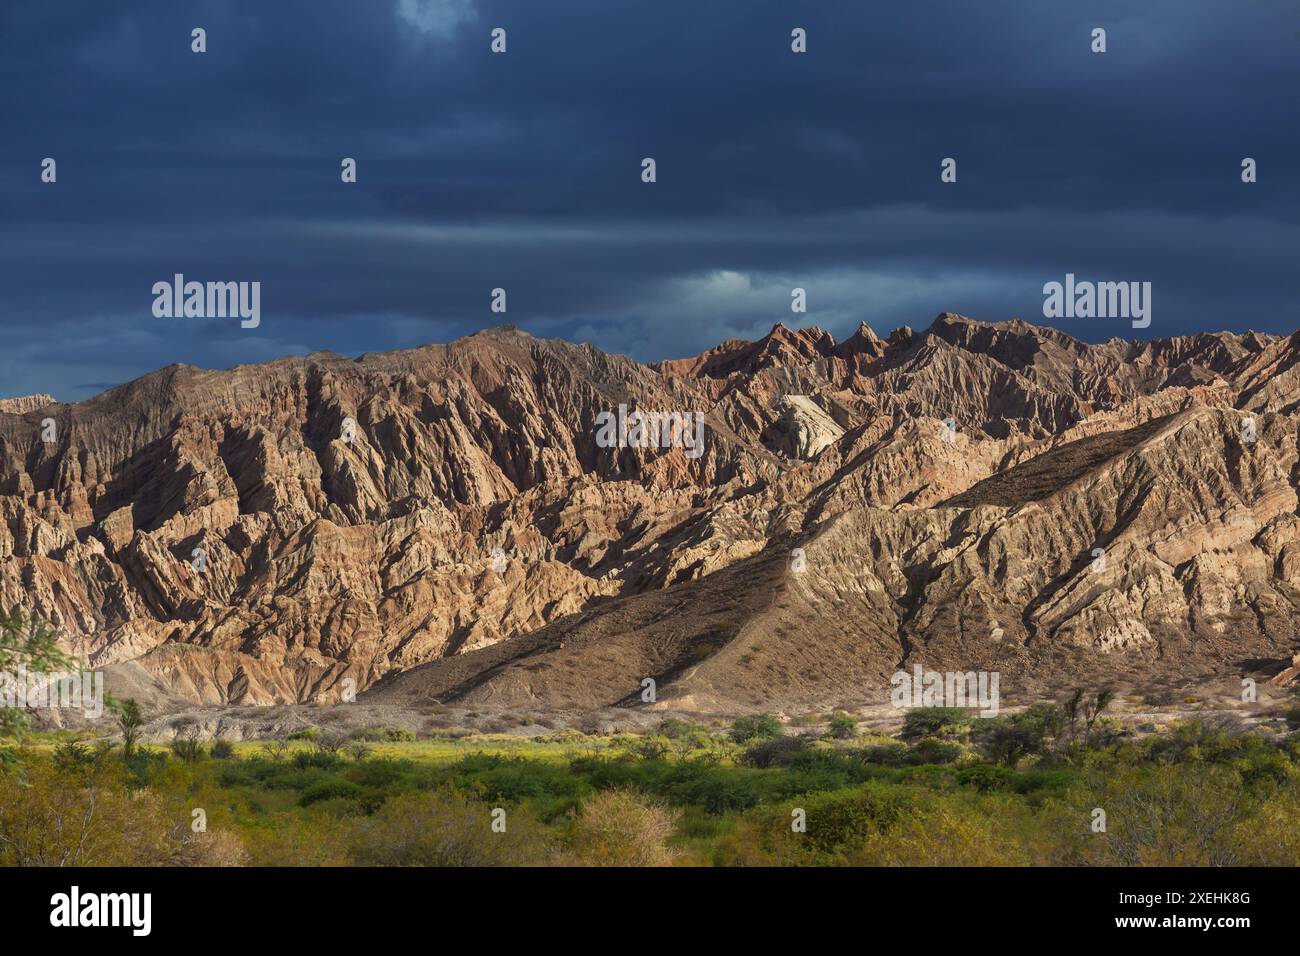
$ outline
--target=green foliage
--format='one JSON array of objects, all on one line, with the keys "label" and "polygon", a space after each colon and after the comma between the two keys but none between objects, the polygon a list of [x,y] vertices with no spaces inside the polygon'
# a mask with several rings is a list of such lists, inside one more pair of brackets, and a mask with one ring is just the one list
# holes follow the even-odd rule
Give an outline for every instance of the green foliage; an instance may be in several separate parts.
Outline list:
[{"label": "green foliage", "polygon": [[222,760],[229,760],[235,758],[235,748],[231,741],[221,738],[217,738],[212,741],[209,750],[209,754],[213,759]]},{"label": "green foliage", "polygon": [[849,714],[844,712],[837,712],[830,718],[828,734],[835,739],[850,739],[856,736],[858,720]]},{"label": "green foliage", "polygon": [[1040,752],[1043,744],[1043,735],[1041,726],[1032,721],[1020,720],[1016,718],[993,717],[979,719],[973,728],[972,740],[983,749],[989,759],[1006,767],[1014,768],[1022,757]]},{"label": "green foliage", "polygon": [[310,786],[303,792],[298,801],[300,806],[305,807],[324,800],[340,798],[347,799],[355,799],[362,795],[363,789],[352,781],[337,777],[323,780]]},{"label": "green foliage", "polygon": [[962,758],[965,752],[960,744],[952,741],[935,738],[925,738],[916,742],[911,749],[909,762],[917,764],[948,764],[953,763]]},{"label": "green foliage", "polygon": [[[79,670],[79,662],[59,649],[57,645],[58,632],[46,622],[34,615],[26,615],[19,609],[10,613],[0,613],[0,674],[15,674],[24,670],[31,673],[47,673]],[[0,739],[21,739],[28,729],[28,720],[22,708],[0,707]]]},{"label": "green foliage", "polygon": [[485,866],[534,865],[551,862],[551,841],[543,826],[524,808],[504,808],[505,832],[493,831],[492,805],[479,803],[449,789],[406,794],[388,801],[370,817],[358,819],[348,839],[351,857],[361,865],[398,866]]},{"label": "green foliage", "polygon": [[[138,746],[127,760],[109,759],[115,751],[66,737],[47,749],[0,750],[0,862],[78,860],[88,865],[163,864],[192,858],[188,808],[206,806],[218,830],[228,826],[234,841],[217,860],[237,859],[245,847],[252,863],[284,865],[435,865],[466,860],[497,863],[848,865],[1277,865],[1295,861],[1300,849],[1300,736],[1280,737],[1244,727],[1229,714],[1209,715],[1148,737],[1116,736],[1095,697],[1080,696],[1072,733],[1067,707],[1037,706],[1020,714],[971,721],[968,734],[940,721],[944,734],[850,746],[808,735],[753,740],[741,752],[728,742],[717,761],[683,748],[703,727],[667,725],[667,733],[576,741],[576,749],[521,740],[462,743],[429,741],[402,747],[401,760],[373,754],[358,763],[316,748],[300,748],[290,761],[250,751],[241,760],[187,760],[166,749]],[[49,827],[53,811],[79,827],[91,807],[103,809],[115,832],[91,815],[85,849]],[[1106,808],[1108,828],[1103,834],[1088,829],[1094,807]],[[489,827],[494,809],[505,809],[509,823],[504,834]],[[791,832],[795,809],[804,810],[807,833]]]},{"label": "green foliage", "polygon": [[145,722],[140,708],[135,698],[129,698],[120,705],[118,712],[118,723],[123,737],[123,758],[130,761],[135,752],[141,729]]},{"label": "green foliage", "polygon": [[960,769],[957,773],[958,782],[964,786],[971,787],[982,792],[989,792],[1010,790],[1015,775],[1013,771],[1004,766],[998,766],[987,764],[978,764]]},{"label": "green foliage", "polygon": [[8,614],[0,613],[0,672],[15,672],[22,669],[32,672],[50,672],[76,670],[79,662],[59,649],[57,645],[58,634],[55,629],[35,615],[27,616],[20,609]]},{"label": "green foliage", "polygon": [[788,766],[795,757],[808,749],[808,742],[801,738],[784,736],[762,741],[750,746],[739,756],[738,761],[744,766],[762,769],[773,767]]},{"label": "green foliage", "polygon": [[784,733],[780,723],[775,717],[764,714],[741,717],[733,722],[730,732],[730,737],[734,742],[742,745],[756,741],[778,737]]},{"label": "green foliage", "polygon": [[171,742],[170,748],[174,756],[186,763],[193,763],[207,756],[206,752],[195,731],[191,730],[182,734]]},{"label": "green foliage", "polygon": [[328,770],[338,769],[344,761],[335,753],[314,750],[294,752],[291,763],[299,769],[317,768]]},{"label": "green foliage", "polygon": [[670,742],[667,738],[651,735],[635,739],[627,742],[626,746],[628,753],[644,760],[660,760],[667,756],[671,750]]},{"label": "green foliage", "polygon": [[658,732],[661,736],[674,740],[688,735],[699,729],[697,725],[685,720],[678,718],[669,717],[660,722]]},{"label": "green foliage", "polygon": [[970,712],[962,708],[950,707],[923,707],[910,709],[904,717],[902,736],[905,740],[914,740],[922,737],[959,736],[968,730],[973,718]]}]

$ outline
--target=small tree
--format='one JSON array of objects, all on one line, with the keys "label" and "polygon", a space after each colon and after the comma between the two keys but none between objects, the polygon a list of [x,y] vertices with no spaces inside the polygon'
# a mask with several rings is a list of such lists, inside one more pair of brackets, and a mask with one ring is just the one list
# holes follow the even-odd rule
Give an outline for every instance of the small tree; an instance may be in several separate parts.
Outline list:
[{"label": "small tree", "polygon": [[739,744],[745,744],[750,742],[778,737],[783,734],[782,724],[774,717],[769,715],[753,715],[739,718],[734,722],[730,731],[731,740]]},{"label": "small tree", "polygon": [[205,752],[199,739],[197,727],[191,726],[181,730],[171,744],[171,748],[176,757],[186,763],[193,763],[205,757]]},{"label": "small tree", "polygon": [[1083,714],[1085,723],[1085,746],[1089,746],[1092,740],[1094,724],[1104,711],[1114,699],[1115,695],[1112,689],[1107,687],[1099,690],[1093,699],[1085,705]]},{"label": "small tree", "polygon": [[1076,688],[1072,694],[1062,705],[1069,738],[1072,745],[1077,740],[1077,728],[1081,713],[1083,698],[1085,693],[1082,688]]},{"label": "small tree", "polygon": [[931,706],[910,709],[904,717],[902,738],[910,740],[931,736],[961,735],[967,731],[972,721],[972,715],[963,708]]},{"label": "small tree", "polygon": [[263,742],[261,748],[266,757],[273,762],[279,762],[285,759],[292,746],[282,732]]},{"label": "small tree", "polygon": [[371,754],[372,748],[365,742],[358,740],[347,744],[345,749],[349,756],[353,758],[357,763],[361,763]]},{"label": "small tree", "polygon": [[337,757],[339,753],[348,742],[348,733],[338,730],[327,730],[312,739],[312,746],[318,755],[331,757]]},{"label": "small tree", "polygon": [[128,760],[134,755],[144,721],[139,705],[134,698],[129,698],[120,705],[118,717],[118,722],[123,738],[123,758]]}]

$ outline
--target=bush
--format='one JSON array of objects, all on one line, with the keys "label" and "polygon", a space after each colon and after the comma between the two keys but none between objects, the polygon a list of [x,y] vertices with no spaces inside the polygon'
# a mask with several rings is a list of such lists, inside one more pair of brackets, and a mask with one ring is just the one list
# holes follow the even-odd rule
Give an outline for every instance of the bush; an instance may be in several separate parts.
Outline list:
[{"label": "bush", "polygon": [[868,834],[861,848],[850,854],[850,863],[855,866],[954,866],[977,867],[1024,865],[1029,862],[1025,848],[1014,840],[1008,840],[1000,824],[1014,807],[972,807],[946,801],[933,806],[922,807],[903,815],[885,830]]},{"label": "bush", "polygon": [[1095,808],[1105,808],[1107,826],[1105,832],[1092,833],[1085,827],[1057,824],[1051,833],[1058,842],[1055,862],[1070,865],[1141,866],[1235,866],[1242,862],[1244,847],[1238,836],[1240,824],[1251,819],[1256,808],[1247,799],[1239,776],[1226,766],[1139,766],[1098,767],[1068,793],[1057,808],[1072,821],[1088,820]]},{"label": "bush", "polygon": [[668,755],[670,748],[668,740],[662,737],[654,736],[647,736],[636,740],[627,745],[627,749],[629,754],[644,760],[661,760]]},{"label": "bush", "polygon": [[739,757],[738,762],[744,766],[762,769],[788,766],[797,755],[808,749],[807,742],[797,737],[780,737],[766,740],[749,746]]},{"label": "bush", "polygon": [[186,736],[172,741],[170,745],[171,751],[177,758],[186,763],[195,763],[206,755],[201,743],[196,737]]},{"label": "bush", "polygon": [[738,744],[745,744],[760,740],[770,739],[782,736],[783,732],[782,726],[776,718],[769,715],[755,715],[738,718],[732,725],[730,732],[731,739]]},{"label": "bush", "polygon": [[922,707],[912,709],[905,715],[903,729],[901,736],[905,739],[916,739],[924,737],[959,735],[968,730],[973,718],[971,714],[965,709],[953,707]]},{"label": "bush", "polygon": [[402,795],[388,801],[371,816],[355,821],[348,838],[349,853],[356,864],[384,866],[486,866],[541,865],[555,860],[544,830],[524,808],[508,809],[505,832],[493,832],[493,805],[470,800],[454,791],[426,791]]},{"label": "bush", "polygon": [[292,761],[293,765],[301,770],[316,768],[328,770],[336,769],[342,764],[342,760],[337,754],[323,753],[312,751],[300,751],[293,754]]},{"label": "bush", "polygon": [[1300,730],[1300,707],[1296,707],[1288,710],[1285,715],[1285,719],[1289,728],[1293,730]]},{"label": "bush", "polygon": [[674,740],[691,735],[701,728],[697,725],[683,719],[669,717],[661,721],[658,732],[661,736]]},{"label": "bush", "polygon": [[0,866],[68,866],[85,867],[132,866],[159,866],[167,864],[183,843],[184,835],[176,830],[160,799],[150,790],[132,791],[127,769],[118,761],[98,761],[81,767],[56,767],[52,759],[27,751],[21,751],[19,772],[0,774]]},{"label": "bush", "polygon": [[320,801],[337,798],[354,799],[362,794],[362,788],[348,780],[340,778],[331,778],[308,787],[301,795],[298,802],[299,806],[306,807]]},{"label": "bush", "polygon": [[323,756],[337,756],[341,750],[345,747],[349,740],[348,734],[340,730],[329,730],[319,734],[312,739],[312,747],[317,754]]},{"label": "bush", "polygon": [[963,768],[957,772],[958,782],[964,786],[969,786],[982,792],[993,792],[1011,789],[1015,776],[1014,772],[1006,767],[987,764],[977,764],[972,766]]},{"label": "bush", "polygon": [[672,864],[675,854],[665,843],[673,834],[681,815],[680,811],[646,803],[630,790],[613,790],[597,794],[585,801],[580,814],[574,822],[571,844],[582,863],[595,866],[666,866]]},{"label": "bush", "polygon": [[235,749],[233,743],[224,739],[218,738],[213,741],[210,747],[210,756],[214,759],[224,760],[233,758],[235,754]]},{"label": "bush", "polygon": [[355,761],[359,763],[363,762],[372,752],[372,748],[364,742],[359,740],[353,741],[346,745],[345,750],[348,755]]},{"label": "bush", "polygon": [[837,712],[832,716],[829,726],[829,735],[836,739],[850,739],[857,735],[857,719],[845,712]]},{"label": "bush", "polygon": [[73,772],[94,764],[97,758],[96,752],[86,745],[75,741],[68,741],[57,746],[53,752],[52,757],[55,767],[63,771]]},{"label": "bush", "polygon": [[[861,845],[868,836],[890,826],[910,804],[909,796],[901,789],[869,782],[861,788],[808,795],[801,803],[806,815],[806,833],[793,835],[795,842],[806,844],[806,848],[823,858],[809,862],[828,862],[843,858],[842,854]],[[786,832],[791,830],[790,811],[784,808],[778,816]]]},{"label": "bush", "polygon": [[913,746],[911,756],[913,763],[941,765],[953,763],[962,757],[964,752],[963,747],[956,742],[934,738],[926,738],[919,741]]},{"label": "bush", "polygon": [[865,762],[888,767],[902,767],[911,764],[911,750],[908,745],[900,741],[891,741],[886,743],[864,747],[860,753],[861,759]]},{"label": "bush", "polygon": [[985,753],[990,760],[1013,769],[1022,757],[1041,752],[1043,741],[1042,729],[1032,722],[1024,722],[1011,718],[994,717],[978,720],[972,735],[975,741],[983,747]]}]

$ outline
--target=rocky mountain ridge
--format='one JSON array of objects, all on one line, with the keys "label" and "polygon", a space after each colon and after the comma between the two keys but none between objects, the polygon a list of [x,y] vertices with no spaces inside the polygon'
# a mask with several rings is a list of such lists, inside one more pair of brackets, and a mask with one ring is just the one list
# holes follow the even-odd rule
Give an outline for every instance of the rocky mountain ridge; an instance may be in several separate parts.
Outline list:
[{"label": "rocky mountain ridge", "polygon": [[[776,327],[758,342],[729,341],[697,357],[646,365],[590,347],[495,328],[443,345],[350,358],[324,353],[217,372],[173,365],[77,404],[0,404],[0,605],[39,614],[57,624],[69,648],[126,685],[184,704],[256,704],[363,698],[408,703],[448,700],[573,709],[640,705],[644,679],[656,681],[657,705],[717,712],[874,699],[897,668],[1000,669],[1004,686],[1028,689],[1100,674],[1220,674],[1286,665],[1300,645],[1300,532],[1296,438],[1300,337],[1218,334],[1092,345],[1018,320],[984,324],[945,312],[921,333],[902,328],[882,339],[865,324],[841,343],[822,330]],[[640,444],[601,447],[597,417],[618,407],[704,416],[704,454]]]}]

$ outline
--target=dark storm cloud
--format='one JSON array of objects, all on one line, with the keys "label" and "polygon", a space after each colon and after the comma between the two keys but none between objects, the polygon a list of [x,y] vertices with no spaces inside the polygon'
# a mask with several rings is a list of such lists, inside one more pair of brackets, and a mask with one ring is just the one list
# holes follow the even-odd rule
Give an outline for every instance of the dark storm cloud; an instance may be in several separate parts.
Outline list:
[{"label": "dark storm cloud", "polygon": [[[46,390],[71,400],[175,360],[216,367],[327,348],[350,354],[446,339],[503,321],[651,359],[692,353],[727,337],[761,335],[774,321],[819,324],[843,335],[863,319],[883,333],[904,323],[922,327],[940,310],[1041,321],[1042,284],[1065,275],[1154,283],[1152,336],[1219,328],[1291,331],[1296,321],[1300,143],[1295,121],[1300,15],[1291,2],[983,3],[940,0],[902,5],[662,0],[652,3],[314,0],[310,2],[9,3],[0,10],[0,79],[6,96],[0,190],[5,395]],[[155,319],[150,286],[178,272],[197,280],[261,280],[263,323],[254,331],[222,319]],[[1133,334],[1124,320],[1087,320],[1064,326],[1086,339]],[[808,288],[808,316],[788,312],[792,285]],[[789,52],[791,27],[808,29],[809,54]],[[488,31],[509,30],[509,53],[491,55]],[[341,157],[357,157],[359,183],[339,182]],[[508,289],[508,315],[488,311],[491,288]],[[1241,157],[1259,160],[1260,182],[1240,183]],[[939,160],[957,157],[958,183],[939,183]],[[43,157],[58,159],[58,184],[38,182]],[[1088,51],[1093,26],[1108,29],[1108,53]],[[659,182],[640,183],[640,159],[657,159]],[[190,53],[192,27],[208,30],[208,53]]]}]

